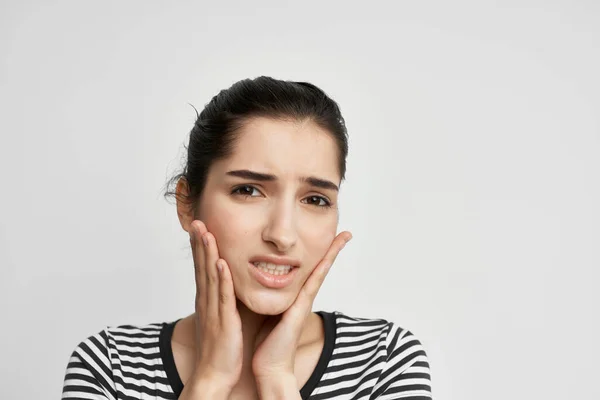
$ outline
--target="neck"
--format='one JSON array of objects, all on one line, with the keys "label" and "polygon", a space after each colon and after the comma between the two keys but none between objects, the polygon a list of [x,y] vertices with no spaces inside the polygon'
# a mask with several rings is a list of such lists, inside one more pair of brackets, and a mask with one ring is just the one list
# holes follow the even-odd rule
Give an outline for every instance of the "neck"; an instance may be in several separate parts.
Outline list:
[{"label": "neck", "polygon": [[[252,376],[252,360],[254,353],[256,339],[264,324],[270,316],[256,313],[249,308],[237,298],[237,309],[239,313],[242,327],[243,353],[242,378],[244,381]],[[177,324],[174,336],[176,341],[181,344],[190,349],[196,349],[196,325],[194,321],[197,313],[193,313]],[[262,332],[268,334],[269,332]]]},{"label": "neck", "polygon": [[[254,353],[254,347],[257,336],[269,316],[255,313],[238,300],[237,306],[242,326],[243,350],[242,372],[236,388],[246,393],[256,393],[256,384],[252,370],[252,360]],[[179,351],[175,356],[178,370],[183,383],[186,383],[195,367],[196,329],[196,314],[194,312],[176,324],[173,334],[172,342],[177,343]],[[320,318],[316,314],[312,313],[306,323],[304,332],[298,348],[308,352],[310,360],[310,354],[322,351],[324,338],[324,330]],[[314,369],[317,359],[313,359],[310,371]],[[309,376],[307,372],[302,379],[306,380]],[[244,396],[248,399],[253,397]],[[302,373],[302,367],[299,372]]]}]

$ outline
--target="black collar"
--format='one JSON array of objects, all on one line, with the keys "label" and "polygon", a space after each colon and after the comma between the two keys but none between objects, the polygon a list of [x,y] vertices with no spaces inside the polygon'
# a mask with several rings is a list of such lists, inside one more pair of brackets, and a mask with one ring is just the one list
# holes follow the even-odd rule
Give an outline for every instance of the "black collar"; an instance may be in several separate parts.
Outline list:
[{"label": "black collar", "polygon": [[[317,311],[316,314],[320,315],[323,320],[324,326],[324,346],[317,364],[310,377],[300,391],[301,399],[307,400],[320,381],[324,373],[332,355],[336,338],[336,321],[333,313],[322,311]],[[164,323],[161,329],[159,343],[161,359],[169,382],[177,398],[180,396],[184,386],[182,382],[176,367],[172,350],[171,343],[174,327],[180,319],[170,323]]]}]

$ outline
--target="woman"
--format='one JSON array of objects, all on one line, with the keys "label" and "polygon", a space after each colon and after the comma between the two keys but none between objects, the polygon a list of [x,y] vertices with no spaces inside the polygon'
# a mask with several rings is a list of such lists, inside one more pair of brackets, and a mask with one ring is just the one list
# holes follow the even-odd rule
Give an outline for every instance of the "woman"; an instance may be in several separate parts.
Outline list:
[{"label": "woman", "polygon": [[312,84],[261,77],[238,82],[213,98],[199,116],[190,134],[187,163],[182,173],[172,179],[177,206],[177,212],[182,228],[189,233],[195,268],[196,296],[195,313],[173,322],[108,328],[84,341],[74,350],[66,371],[62,398],[120,399],[124,398],[177,399],[431,399],[428,359],[419,341],[408,331],[382,319],[353,318],[340,312],[311,312],[313,301],[332,263],[351,236],[349,232],[336,233],[338,222],[338,188],[344,177],[348,146],[346,129],[337,104]]}]

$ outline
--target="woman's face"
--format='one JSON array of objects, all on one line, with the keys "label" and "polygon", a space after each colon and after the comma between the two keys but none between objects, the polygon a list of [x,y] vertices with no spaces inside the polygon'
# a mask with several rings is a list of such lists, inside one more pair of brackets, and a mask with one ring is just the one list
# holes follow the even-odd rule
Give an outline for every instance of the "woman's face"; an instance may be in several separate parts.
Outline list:
[{"label": "woman's face", "polygon": [[[280,314],[292,305],[302,286],[325,254],[336,234],[338,219],[338,189],[341,179],[338,167],[338,153],[336,144],[330,134],[312,122],[289,122],[260,117],[248,121],[240,131],[232,154],[229,158],[215,162],[210,168],[199,206],[198,215],[216,239],[220,256],[226,260],[231,270],[237,298],[255,313],[266,315]],[[265,256],[292,258],[298,265],[293,281],[283,288],[275,288],[264,285],[255,277],[253,268],[257,268],[251,261]]]}]

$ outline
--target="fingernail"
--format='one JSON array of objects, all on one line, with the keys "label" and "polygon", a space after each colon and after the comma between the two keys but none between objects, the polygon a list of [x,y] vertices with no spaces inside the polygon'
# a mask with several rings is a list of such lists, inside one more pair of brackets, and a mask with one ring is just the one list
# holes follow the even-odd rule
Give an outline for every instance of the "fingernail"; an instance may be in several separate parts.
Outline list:
[{"label": "fingernail", "polygon": [[222,272],[223,268],[223,264],[221,260],[218,260],[217,263],[217,268],[219,272]]},{"label": "fingernail", "polygon": [[205,246],[208,246],[208,240],[205,234],[204,236],[203,234],[202,239]]}]

